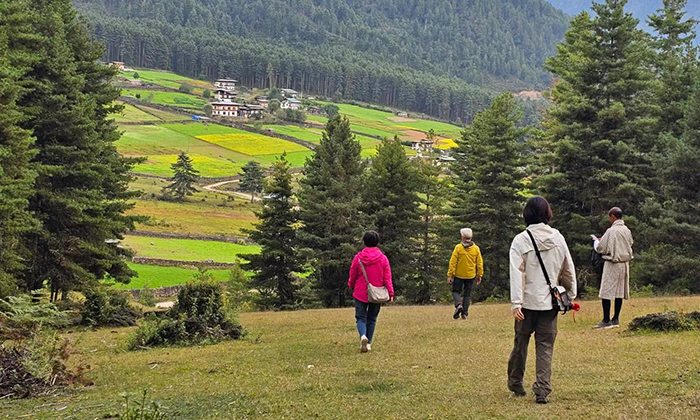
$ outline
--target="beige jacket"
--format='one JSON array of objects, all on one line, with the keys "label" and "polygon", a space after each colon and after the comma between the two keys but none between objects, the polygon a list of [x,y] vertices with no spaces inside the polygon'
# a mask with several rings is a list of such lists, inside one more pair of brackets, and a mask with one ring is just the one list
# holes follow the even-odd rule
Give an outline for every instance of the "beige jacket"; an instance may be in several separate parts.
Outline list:
[{"label": "beige jacket", "polygon": [[[510,286],[512,309],[519,308],[542,311],[553,309],[551,294],[527,231],[523,231],[514,238],[510,250]],[[564,238],[558,231],[545,224],[536,224],[528,227],[534,236],[553,287],[560,285],[565,288],[571,300],[575,299],[577,288],[575,269],[568,247]]]},{"label": "beige jacket", "polygon": [[632,248],[634,243],[631,232],[626,226],[623,220],[616,220],[605,233],[596,249],[598,253],[602,254],[604,259],[616,263],[630,262],[633,258],[633,252]]}]

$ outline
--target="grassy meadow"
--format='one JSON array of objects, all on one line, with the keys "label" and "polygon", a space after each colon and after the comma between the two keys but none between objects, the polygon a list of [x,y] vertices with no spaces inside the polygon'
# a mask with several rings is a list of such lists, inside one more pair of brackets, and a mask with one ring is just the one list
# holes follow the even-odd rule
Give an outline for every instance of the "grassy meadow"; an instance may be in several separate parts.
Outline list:
[{"label": "grassy meadow", "polygon": [[156,122],[161,121],[161,119],[147,113],[129,104],[118,103],[124,107],[120,114],[114,115],[114,119],[117,123],[124,122]]},{"label": "grassy meadow", "polygon": [[214,262],[233,263],[237,262],[239,254],[257,254],[261,247],[254,245],[241,245],[233,243],[224,242],[183,239],[159,238],[140,236],[126,236],[122,244],[132,250],[139,256],[154,258],[159,258],[182,261],[196,261],[213,260]]},{"label": "grassy meadow", "polygon": [[[190,280],[198,271],[195,267],[163,267],[159,266],[129,263],[130,268],[138,273],[138,277],[134,277],[128,284],[115,283],[114,287],[121,290],[141,289],[146,287],[151,288],[156,288],[173,286],[183,284]],[[229,270],[209,270],[212,274],[215,280],[223,282],[229,280]]]},{"label": "grassy meadow", "polygon": [[[74,362],[92,366],[86,376],[95,384],[36,399],[0,401],[0,418],[101,418],[123,410],[121,392],[136,394],[147,388],[150,398],[161,403],[169,418],[184,419],[457,419],[566,419],[692,419],[700,417],[700,331],[676,333],[628,333],[624,328],[600,331],[590,329],[600,318],[599,301],[584,302],[575,324],[570,314],[561,317],[553,364],[553,393],[547,406],[536,405],[531,394],[519,399],[506,390],[507,361],[513,342],[513,321],[507,304],[473,305],[468,321],[454,321],[450,306],[409,307],[386,306],[381,311],[372,352],[360,355],[352,308],[292,312],[242,313],[239,317],[248,334],[243,340],[210,346],[157,349],[133,352],[124,351],[124,344],[132,328],[75,331],[66,335],[75,346]],[[633,299],[625,304],[621,321],[625,326],[634,316],[671,309],[689,311],[700,308],[700,297]],[[527,389],[534,379],[534,343],[532,339],[526,375]]]},{"label": "grassy meadow", "polygon": [[285,140],[240,130],[240,132],[227,134],[199,135],[197,138],[244,155],[254,156],[299,152],[310,151],[307,148],[295,143]]},{"label": "grassy meadow", "polygon": [[[202,94],[204,89],[214,90],[214,86],[210,82],[198,80],[175,74],[170,72],[153,70],[138,69],[134,72],[138,73],[140,80],[150,83],[173,89],[178,89],[184,82],[194,87],[193,92],[198,94]],[[133,72],[122,72],[122,75],[129,78],[133,78]]]},{"label": "grassy meadow", "polygon": [[150,102],[157,104],[181,107],[201,110],[206,102],[204,98],[190,94],[178,92],[162,91],[156,91],[141,89],[122,89],[122,95],[130,95],[134,97],[140,96],[140,100]]}]

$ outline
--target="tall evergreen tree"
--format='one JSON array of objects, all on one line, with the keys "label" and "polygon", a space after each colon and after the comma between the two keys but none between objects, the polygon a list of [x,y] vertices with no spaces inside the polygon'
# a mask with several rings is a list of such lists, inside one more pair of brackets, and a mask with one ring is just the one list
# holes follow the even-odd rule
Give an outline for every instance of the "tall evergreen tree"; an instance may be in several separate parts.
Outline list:
[{"label": "tall evergreen tree", "polygon": [[660,81],[657,94],[661,113],[659,121],[661,133],[670,133],[678,138],[684,133],[680,122],[684,115],[683,107],[685,102],[691,94],[694,73],[697,69],[697,48],[692,44],[696,36],[695,28],[698,21],[690,17],[685,19],[687,0],[663,0],[664,7],[649,17],[650,26],[657,32],[653,44],[656,50],[654,64]]},{"label": "tall evergreen tree", "polygon": [[33,181],[36,175],[30,162],[33,156],[31,131],[20,127],[26,118],[17,104],[18,100],[26,91],[22,86],[21,81],[38,59],[38,55],[31,51],[31,42],[34,36],[31,31],[32,20],[37,18],[27,7],[27,2],[22,0],[10,0],[0,3],[0,299],[17,289],[17,274],[23,267],[21,259],[25,251],[20,236],[35,227],[33,219],[27,209]]},{"label": "tall evergreen tree", "polygon": [[174,172],[171,185],[164,187],[164,191],[174,196],[176,200],[181,201],[187,196],[191,195],[198,190],[193,185],[199,178],[199,171],[195,170],[192,164],[192,159],[183,151],[178,156],[176,163],[172,164],[171,168]]},{"label": "tall evergreen tree", "polygon": [[414,276],[416,267],[413,263],[415,256],[415,240],[419,217],[418,176],[415,166],[408,160],[403,146],[398,138],[390,139],[385,138],[377,148],[377,152],[364,181],[362,211],[369,215],[371,221],[381,238],[381,248],[387,256],[392,266],[392,276],[397,293],[401,293],[408,283],[410,277]]},{"label": "tall evergreen tree", "polygon": [[243,172],[240,177],[239,189],[242,191],[247,192],[251,194],[251,201],[253,201],[256,193],[261,193],[264,186],[264,173],[259,163],[255,161],[249,161],[242,168]]},{"label": "tall evergreen tree", "polygon": [[650,52],[647,35],[637,28],[638,21],[623,9],[627,0],[607,0],[601,4],[594,4],[595,19],[585,11],[574,18],[564,41],[558,48],[556,56],[547,60],[547,68],[560,79],[550,95],[554,105],[549,111],[545,124],[545,136],[553,148],[551,158],[542,166],[552,168],[540,178],[537,184],[540,191],[551,203],[555,214],[554,223],[572,243],[572,253],[578,267],[585,267],[590,254],[590,233],[602,234],[605,228],[607,209],[618,205],[631,215],[638,214],[642,203],[653,195],[658,188],[658,175],[652,170],[651,153],[655,146],[658,108],[655,104],[653,74],[650,70]]},{"label": "tall evergreen tree", "polygon": [[314,278],[322,301],[328,306],[344,306],[347,293],[347,278],[352,259],[360,244],[363,231],[363,222],[359,211],[361,203],[363,164],[361,158],[361,146],[351,131],[349,120],[345,117],[337,116],[328,122],[320,143],[314,150],[313,156],[307,160],[305,167],[305,177],[300,182],[301,188],[298,194],[301,226],[299,233],[300,240],[304,247],[309,250],[314,266]]},{"label": "tall evergreen tree", "polygon": [[450,197],[449,179],[443,179],[441,169],[433,155],[430,159],[422,159],[417,162],[418,182],[418,191],[421,196],[422,205],[419,210],[420,220],[416,227],[415,275],[412,280],[407,286],[406,296],[412,302],[419,304],[428,304],[436,301],[445,293],[440,293],[441,288],[445,290],[444,282],[446,270],[454,243],[450,240],[453,226],[448,217],[448,208]]},{"label": "tall evergreen tree", "polygon": [[92,40],[83,23],[78,20],[69,0],[40,1],[30,0],[26,9],[39,17],[32,25],[32,49],[41,57],[21,81],[27,89],[17,104],[28,117],[20,126],[34,132],[38,153],[34,159],[38,174],[29,208],[41,224],[40,228],[25,235],[24,242],[29,251],[24,277],[26,289],[38,289],[48,280],[55,298],[59,291],[66,291],[93,283],[108,274],[117,280],[126,282],[135,273],[129,269],[123,257],[129,253],[107,239],[119,239],[124,231],[133,227],[134,217],[124,215],[124,211],[132,207],[128,200],[139,194],[127,190],[130,179],[128,172],[135,161],[119,156],[114,144],[121,134],[108,116],[120,109],[113,104],[120,92],[110,85],[117,70],[98,64],[104,49]]},{"label": "tall evergreen tree", "polygon": [[[522,115],[512,94],[506,93],[494,99],[491,107],[477,114],[472,124],[464,130],[454,154],[455,160],[452,167],[456,192],[453,218],[460,226],[473,228],[475,241],[480,247],[484,258],[485,272],[483,286],[475,289],[475,299],[482,299],[492,295],[506,296],[509,283],[509,249],[512,239],[522,227],[522,220],[524,168],[523,141],[527,130],[518,128]],[[454,235],[456,241],[459,235]]]},{"label": "tall evergreen tree", "polygon": [[241,256],[250,262],[244,267],[254,272],[252,280],[252,286],[259,290],[265,290],[264,296],[274,296],[274,300],[270,302],[262,302],[264,306],[272,306],[283,309],[292,307],[296,300],[293,273],[302,271],[297,252],[296,225],[298,221],[293,199],[292,180],[289,163],[286,159],[285,153],[273,164],[271,175],[264,189],[266,197],[263,201],[263,209],[256,214],[260,221],[255,225],[255,230],[248,232],[251,239],[261,246],[261,253]]}]

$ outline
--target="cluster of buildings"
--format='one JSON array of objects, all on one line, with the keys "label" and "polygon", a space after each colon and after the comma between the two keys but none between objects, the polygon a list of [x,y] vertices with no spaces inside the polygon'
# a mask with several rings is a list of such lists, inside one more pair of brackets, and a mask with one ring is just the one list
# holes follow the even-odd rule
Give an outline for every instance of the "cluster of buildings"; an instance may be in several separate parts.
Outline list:
[{"label": "cluster of buildings", "polygon": [[[212,117],[231,118],[255,118],[262,117],[264,110],[268,108],[269,104],[269,98],[262,96],[256,97],[257,105],[249,104],[242,104],[235,101],[238,94],[235,90],[237,81],[232,79],[219,79],[214,84],[215,88],[214,95],[215,102],[211,102],[212,110]],[[302,104],[298,98],[299,93],[291,89],[280,89],[284,99],[280,104],[282,109],[300,109]]]}]

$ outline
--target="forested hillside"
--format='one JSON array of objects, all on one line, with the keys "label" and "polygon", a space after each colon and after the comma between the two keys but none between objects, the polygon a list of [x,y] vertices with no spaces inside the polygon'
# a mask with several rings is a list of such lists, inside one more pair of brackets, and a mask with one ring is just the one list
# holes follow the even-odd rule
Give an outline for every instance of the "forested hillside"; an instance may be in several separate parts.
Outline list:
[{"label": "forested hillside", "polygon": [[424,112],[446,119],[471,119],[473,110],[485,104],[494,88],[530,88],[547,86],[550,76],[541,68],[545,58],[554,52],[554,47],[562,38],[567,25],[567,17],[543,0],[269,0],[152,0],[74,0],[75,5],[93,24],[97,38],[107,43],[107,60],[126,61],[129,65],[169,69],[184,75],[212,78],[226,76],[239,78],[244,85],[266,87],[272,84],[319,94],[380,103]]}]

